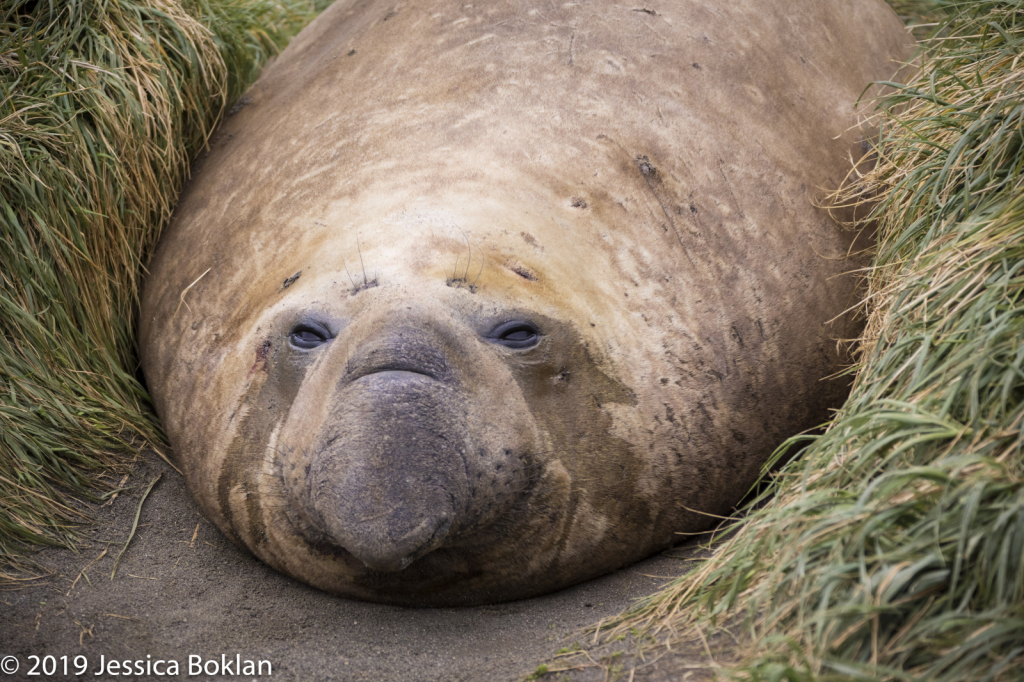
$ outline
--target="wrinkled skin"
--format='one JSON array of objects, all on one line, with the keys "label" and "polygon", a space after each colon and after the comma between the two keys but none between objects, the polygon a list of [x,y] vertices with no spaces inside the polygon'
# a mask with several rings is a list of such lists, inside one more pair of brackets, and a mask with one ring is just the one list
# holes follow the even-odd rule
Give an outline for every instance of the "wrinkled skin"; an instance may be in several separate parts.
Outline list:
[{"label": "wrinkled skin", "polygon": [[853,337],[858,325],[842,313],[857,299],[850,240],[813,201],[840,181],[872,131],[861,125],[853,104],[871,80],[891,78],[910,48],[903,26],[882,2],[649,2],[640,9],[602,0],[557,5],[503,0],[470,5],[430,0],[405,3],[339,0],[272,65],[214,140],[151,264],[140,320],[144,372],[173,446],[203,511],[227,534],[279,570],[339,595],[404,604],[471,604],[536,595],[621,567],[714,524],[746,493],[772,449],[785,437],[823,422],[847,389],[841,380],[822,381],[842,366],[835,339]]}]

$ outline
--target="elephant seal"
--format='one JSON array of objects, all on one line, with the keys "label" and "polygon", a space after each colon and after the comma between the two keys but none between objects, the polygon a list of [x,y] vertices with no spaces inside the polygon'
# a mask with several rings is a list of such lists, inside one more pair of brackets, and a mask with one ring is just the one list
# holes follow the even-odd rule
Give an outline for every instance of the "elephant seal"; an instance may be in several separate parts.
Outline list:
[{"label": "elephant seal", "polygon": [[858,125],[854,102],[872,80],[891,78],[911,42],[896,16],[880,0],[689,2],[650,0],[636,7],[607,0],[568,3],[339,0],[303,32],[250,90],[246,104],[224,124],[154,255],[141,304],[140,341],[143,371],[172,445],[203,512],[226,534],[280,571],[337,595],[409,605],[477,604],[533,596],[622,567],[716,523],[747,492],[769,454],[786,437],[824,421],[847,389],[841,381],[822,381],[844,362],[834,339],[854,337],[858,324],[842,314],[857,299],[850,240],[813,201],[816,192],[839,183],[871,131]]}]

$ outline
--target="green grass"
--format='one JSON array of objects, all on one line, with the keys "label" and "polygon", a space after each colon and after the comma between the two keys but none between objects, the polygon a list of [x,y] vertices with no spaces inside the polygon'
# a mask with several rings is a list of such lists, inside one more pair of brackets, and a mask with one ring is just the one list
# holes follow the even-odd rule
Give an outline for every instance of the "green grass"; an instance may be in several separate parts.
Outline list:
[{"label": "green grass", "polygon": [[727,657],[739,663],[721,668],[722,677],[749,680],[924,680],[941,682],[1020,680],[1024,674],[1024,204],[1024,2],[978,2],[963,4],[926,52],[920,76],[885,99],[878,168],[846,189],[840,201],[874,203],[880,238],[869,282],[869,319],[852,394],[824,435],[812,439],[801,458],[782,468],[763,508],[753,512],[715,556],[643,605],[619,626],[706,636],[729,623],[738,645]]},{"label": "green grass", "polygon": [[887,0],[887,2],[904,22],[908,26],[912,28],[915,35],[919,40],[928,38],[934,33],[937,27],[947,15],[947,10],[955,4],[955,0]]},{"label": "green grass", "polygon": [[162,444],[159,428],[137,376],[133,326],[142,265],[171,212],[191,161],[227,108],[257,75],[262,65],[327,2],[308,0],[60,0],[6,1],[0,11],[0,440],[0,570],[17,562],[27,543],[66,544],[73,542],[77,525],[86,520],[73,501],[77,496],[92,499],[111,487],[112,478],[141,446]]}]

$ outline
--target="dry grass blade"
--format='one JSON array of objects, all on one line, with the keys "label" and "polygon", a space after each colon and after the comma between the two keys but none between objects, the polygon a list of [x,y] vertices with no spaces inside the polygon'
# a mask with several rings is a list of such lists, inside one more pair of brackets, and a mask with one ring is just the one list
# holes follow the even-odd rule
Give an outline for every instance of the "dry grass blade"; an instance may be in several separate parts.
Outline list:
[{"label": "dry grass blade", "polygon": [[153,488],[160,479],[163,474],[158,474],[150,483],[141,496],[129,535],[125,542],[124,546],[115,559],[111,574],[111,580],[114,579],[119,562],[126,551],[136,531],[144,502]]}]

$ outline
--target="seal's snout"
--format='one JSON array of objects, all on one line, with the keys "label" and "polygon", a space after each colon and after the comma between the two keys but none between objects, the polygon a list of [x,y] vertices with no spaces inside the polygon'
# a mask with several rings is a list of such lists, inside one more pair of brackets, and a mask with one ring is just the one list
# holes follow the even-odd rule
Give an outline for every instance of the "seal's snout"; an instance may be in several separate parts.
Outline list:
[{"label": "seal's snout", "polygon": [[427,323],[394,322],[365,325],[348,343],[348,358],[330,397],[331,429],[322,435],[309,475],[309,500],[323,533],[373,571],[399,572],[458,531],[471,498],[466,459],[472,448],[466,423],[466,397],[457,376],[444,335]]},{"label": "seal's snout", "polygon": [[365,375],[342,390],[335,411],[338,427],[322,444],[310,472],[310,496],[315,516],[320,519],[322,529],[338,544],[373,570],[398,571],[436,547],[458,527],[458,520],[471,501],[466,461],[467,445],[460,396],[450,387],[416,372],[386,370]]}]

